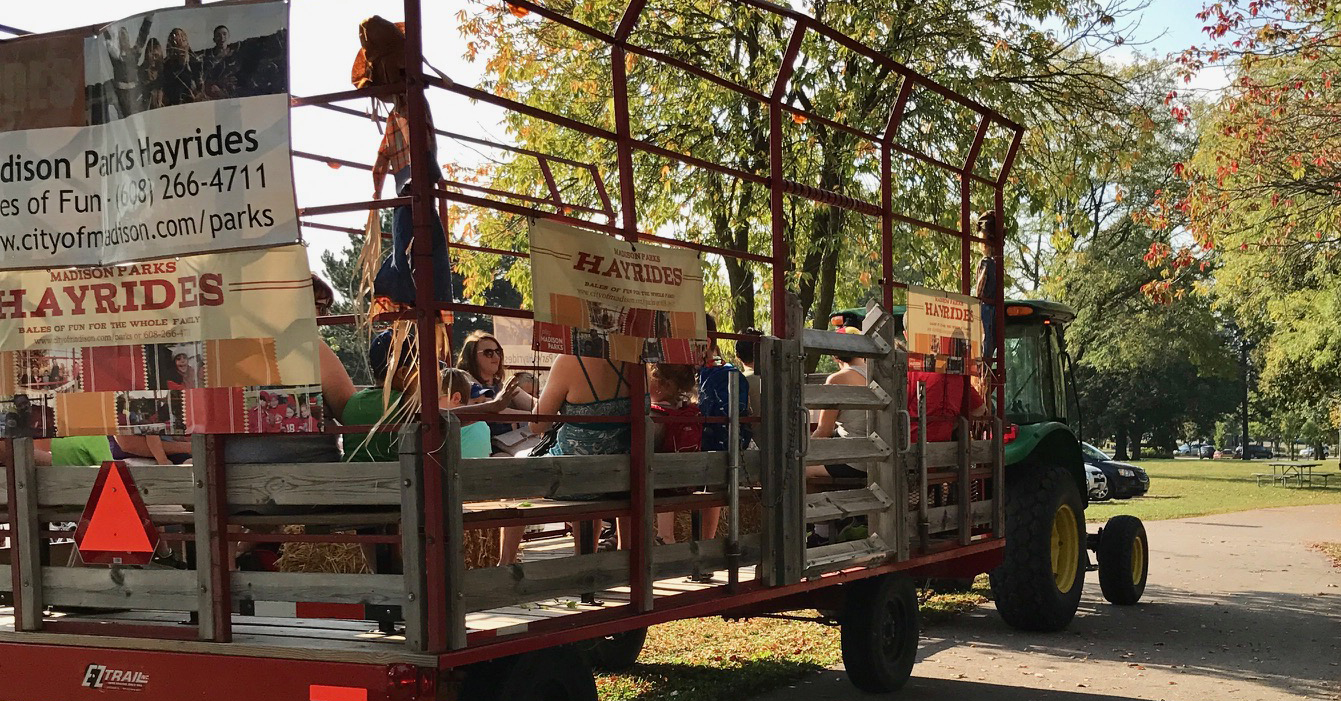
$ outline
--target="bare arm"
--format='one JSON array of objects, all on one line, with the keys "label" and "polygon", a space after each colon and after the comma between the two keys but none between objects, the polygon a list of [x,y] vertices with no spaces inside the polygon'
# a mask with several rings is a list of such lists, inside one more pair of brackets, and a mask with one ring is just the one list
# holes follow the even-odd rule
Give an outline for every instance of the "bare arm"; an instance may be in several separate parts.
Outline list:
[{"label": "bare arm", "polygon": [[328,411],[328,416],[341,417],[346,404],[355,391],[352,381],[339,358],[323,339],[319,345],[318,351],[320,367],[320,376],[323,395]]},{"label": "bare arm", "polygon": [[[536,404],[535,413],[542,414],[554,414],[558,413],[567,394],[567,378],[571,371],[572,356],[561,356],[555,360],[549,379],[542,390],[540,398]],[[530,423],[528,427],[533,434],[540,434],[550,429],[554,422],[544,421]]]}]

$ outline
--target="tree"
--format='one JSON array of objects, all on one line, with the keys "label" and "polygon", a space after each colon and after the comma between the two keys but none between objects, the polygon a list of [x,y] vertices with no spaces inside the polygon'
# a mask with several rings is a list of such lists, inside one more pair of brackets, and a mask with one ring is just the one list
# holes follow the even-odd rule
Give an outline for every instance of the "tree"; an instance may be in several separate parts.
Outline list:
[{"label": "tree", "polygon": [[[1010,208],[1037,211],[1067,174],[1048,170],[1041,155],[1066,142],[1079,125],[1111,124],[1125,116],[1125,83],[1095,56],[1095,51],[1122,41],[1121,10],[1100,4],[1080,6],[1059,2],[836,2],[817,0],[804,9],[894,58],[1030,126]],[[500,4],[489,4],[461,16],[468,58],[486,61],[485,89],[612,130],[610,59],[602,44]],[[635,136],[667,149],[759,174],[768,173],[767,110],[755,101],[739,98],[710,83],[630,55],[626,68],[641,87],[629,97]],[[634,162],[640,228],[738,250],[769,250],[767,189],[659,157],[644,156]],[[790,28],[777,17],[735,5],[685,0],[649,10],[633,37],[640,42],[767,94]],[[835,307],[862,303],[876,292],[879,230],[872,219],[789,197],[785,213],[793,252],[793,277],[788,281],[818,326]],[[807,42],[786,102],[868,131],[880,132],[899,85],[885,69],[829,42]],[[798,115],[785,123],[787,178],[877,203],[878,151],[849,133]],[[957,288],[958,247],[932,231],[901,226],[894,231],[899,280],[938,287]],[[955,107],[929,94],[917,93],[900,137],[937,144],[948,161],[965,157],[976,125]],[[896,177],[895,209],[950,228],[960,227],[958,185],[928,169],[911,165]],[[605,175],[615,173],[612,144],[513,113],[508,120],[509,133],[524,146],[597,164]],[[754,300],[769,293],[772,281],[751,264],[716,262],[727,284],[709,290],[714,311],[729,310],[736,329],[763,321]],[[499,166],[492,175],[492,187],[536,197],[549,195],[537,162],[519,158]],[[471,232],[492,247],[517,248],[524,230],[515,217],[484,214]],[[611,0],[570,1],[547,6],[598,26],[611,27],[625,4]],[[597,186],[589,177],[555,175],[567,201],[597,205]],[[484,258],[463,260],[468,281],[489,269]],[[985,166],[1005,155],[999,138],[984,150]],[[523,270],[510,281],[526,290]],[[991,203],[975,197],[976,209]]]},{"label": "tree", "polygon": [[1167,197],[1166,209],[1178,212],[1191,240],[1183,249],[1166,251],[1174,269],[1189,251],[1216,258],[1217,271],[1214,292],[1217,306],[1261,342],[1253,360],[1261,366],[1261,381],[1281,397],[1278,404],[1293,406],[1331,404],[1341,395],[1341,328],[1319,320],[1333,319],[1341,309],[1339,271],[1341,205],[1341,118],[1336,107],[1341,94],[1332,82],[1341,68],[1341,18],[1336,8],[1311,0],[1258,0],[1209,4],[1200,17],[1207,22],[1208,44],[1187,50],[1181,61],[1188,74],[1214,64],[1231,69],[1234,80],[1218,103],[1202,113],[1169,93],[1170,111],[1177,119],[1198,121],[1202,137],[1194,156],[1171,166],[1188,183],[1185,194]]}]

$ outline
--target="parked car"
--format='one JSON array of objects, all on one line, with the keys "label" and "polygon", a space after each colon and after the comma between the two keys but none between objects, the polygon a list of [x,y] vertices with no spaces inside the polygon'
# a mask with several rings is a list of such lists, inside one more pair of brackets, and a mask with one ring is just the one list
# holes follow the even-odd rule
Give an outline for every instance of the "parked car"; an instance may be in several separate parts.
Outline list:
[{"label": "parked car", "polygon": [[1212,459],[1216,457],[1217,450],[1213,445],[1205,444],[1198,449],[1197,455],[1199,459]]},{"label": "parked car", "polygon": [[[1275,456],[1273,452],[1267,447],[1260,445],[1247,445],[1247,455],[1249,459],[1269,459]],[[1241,459],[1244,455],[1244,450],[1243,446],[1235,447],[1234,454],[1234,458]]]},{"label": "parked car", "polygon": [[[1315,451],[1313,447],[1309,446],[1300,450],[1299,454],[1301,458],[1310,459],[1315,457]],[[1325,458],[1329,457],[1329,452],[1328,448],[1323,446],[1321,458]]]},{"label": "parked car", "polygon": [[1147,472],[1142,468],[1130,464],[1113,461],[1111,457],[1088,443],[1082,443],[1081,448],[1084,461],[1087,465],[1092,465],[1100,469],[1107,479],[1107,485],[1112,498],[1125,499],[1143,495],[1148,491],[1150,482]]},{"label": "parked car", "polygon": [[1110,491],[1106,475],[1100,468],[1094,465],[1086,463],[1085,468],[1087,476],[1088,492],[1089,499],[1092,501],[1104,501],[1110,498]]}]

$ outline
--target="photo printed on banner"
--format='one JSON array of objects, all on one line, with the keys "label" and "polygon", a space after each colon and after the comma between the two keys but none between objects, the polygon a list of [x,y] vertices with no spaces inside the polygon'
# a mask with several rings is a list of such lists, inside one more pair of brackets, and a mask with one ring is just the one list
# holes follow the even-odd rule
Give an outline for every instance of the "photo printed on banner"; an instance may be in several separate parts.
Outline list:
[{"label": "photo printed on banner", "polygon": [[213,13],[183,8],[152,12],[107,25],[100,30],[85,55],[85,78],[89,109],[89,124],[100,124],[142,112],[189,103],[288,93],[288,42],[285,16],[278,11],[249,13],[216,9]]}]

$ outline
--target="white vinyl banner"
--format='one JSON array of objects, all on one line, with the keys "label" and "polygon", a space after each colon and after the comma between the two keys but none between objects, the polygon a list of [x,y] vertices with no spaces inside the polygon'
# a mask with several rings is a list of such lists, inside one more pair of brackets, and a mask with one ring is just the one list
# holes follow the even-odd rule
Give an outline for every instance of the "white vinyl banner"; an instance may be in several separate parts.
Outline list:
[{"label": "white vinyl banner", "polygon": [[0,269],[101,265],[177,255],[292,243],[298,238],[289,149],[287,42],[287,3],[268,3],[171,9],[140,15],[107,26],[85,41],[84,71],[90,126],[0,132]]}]

